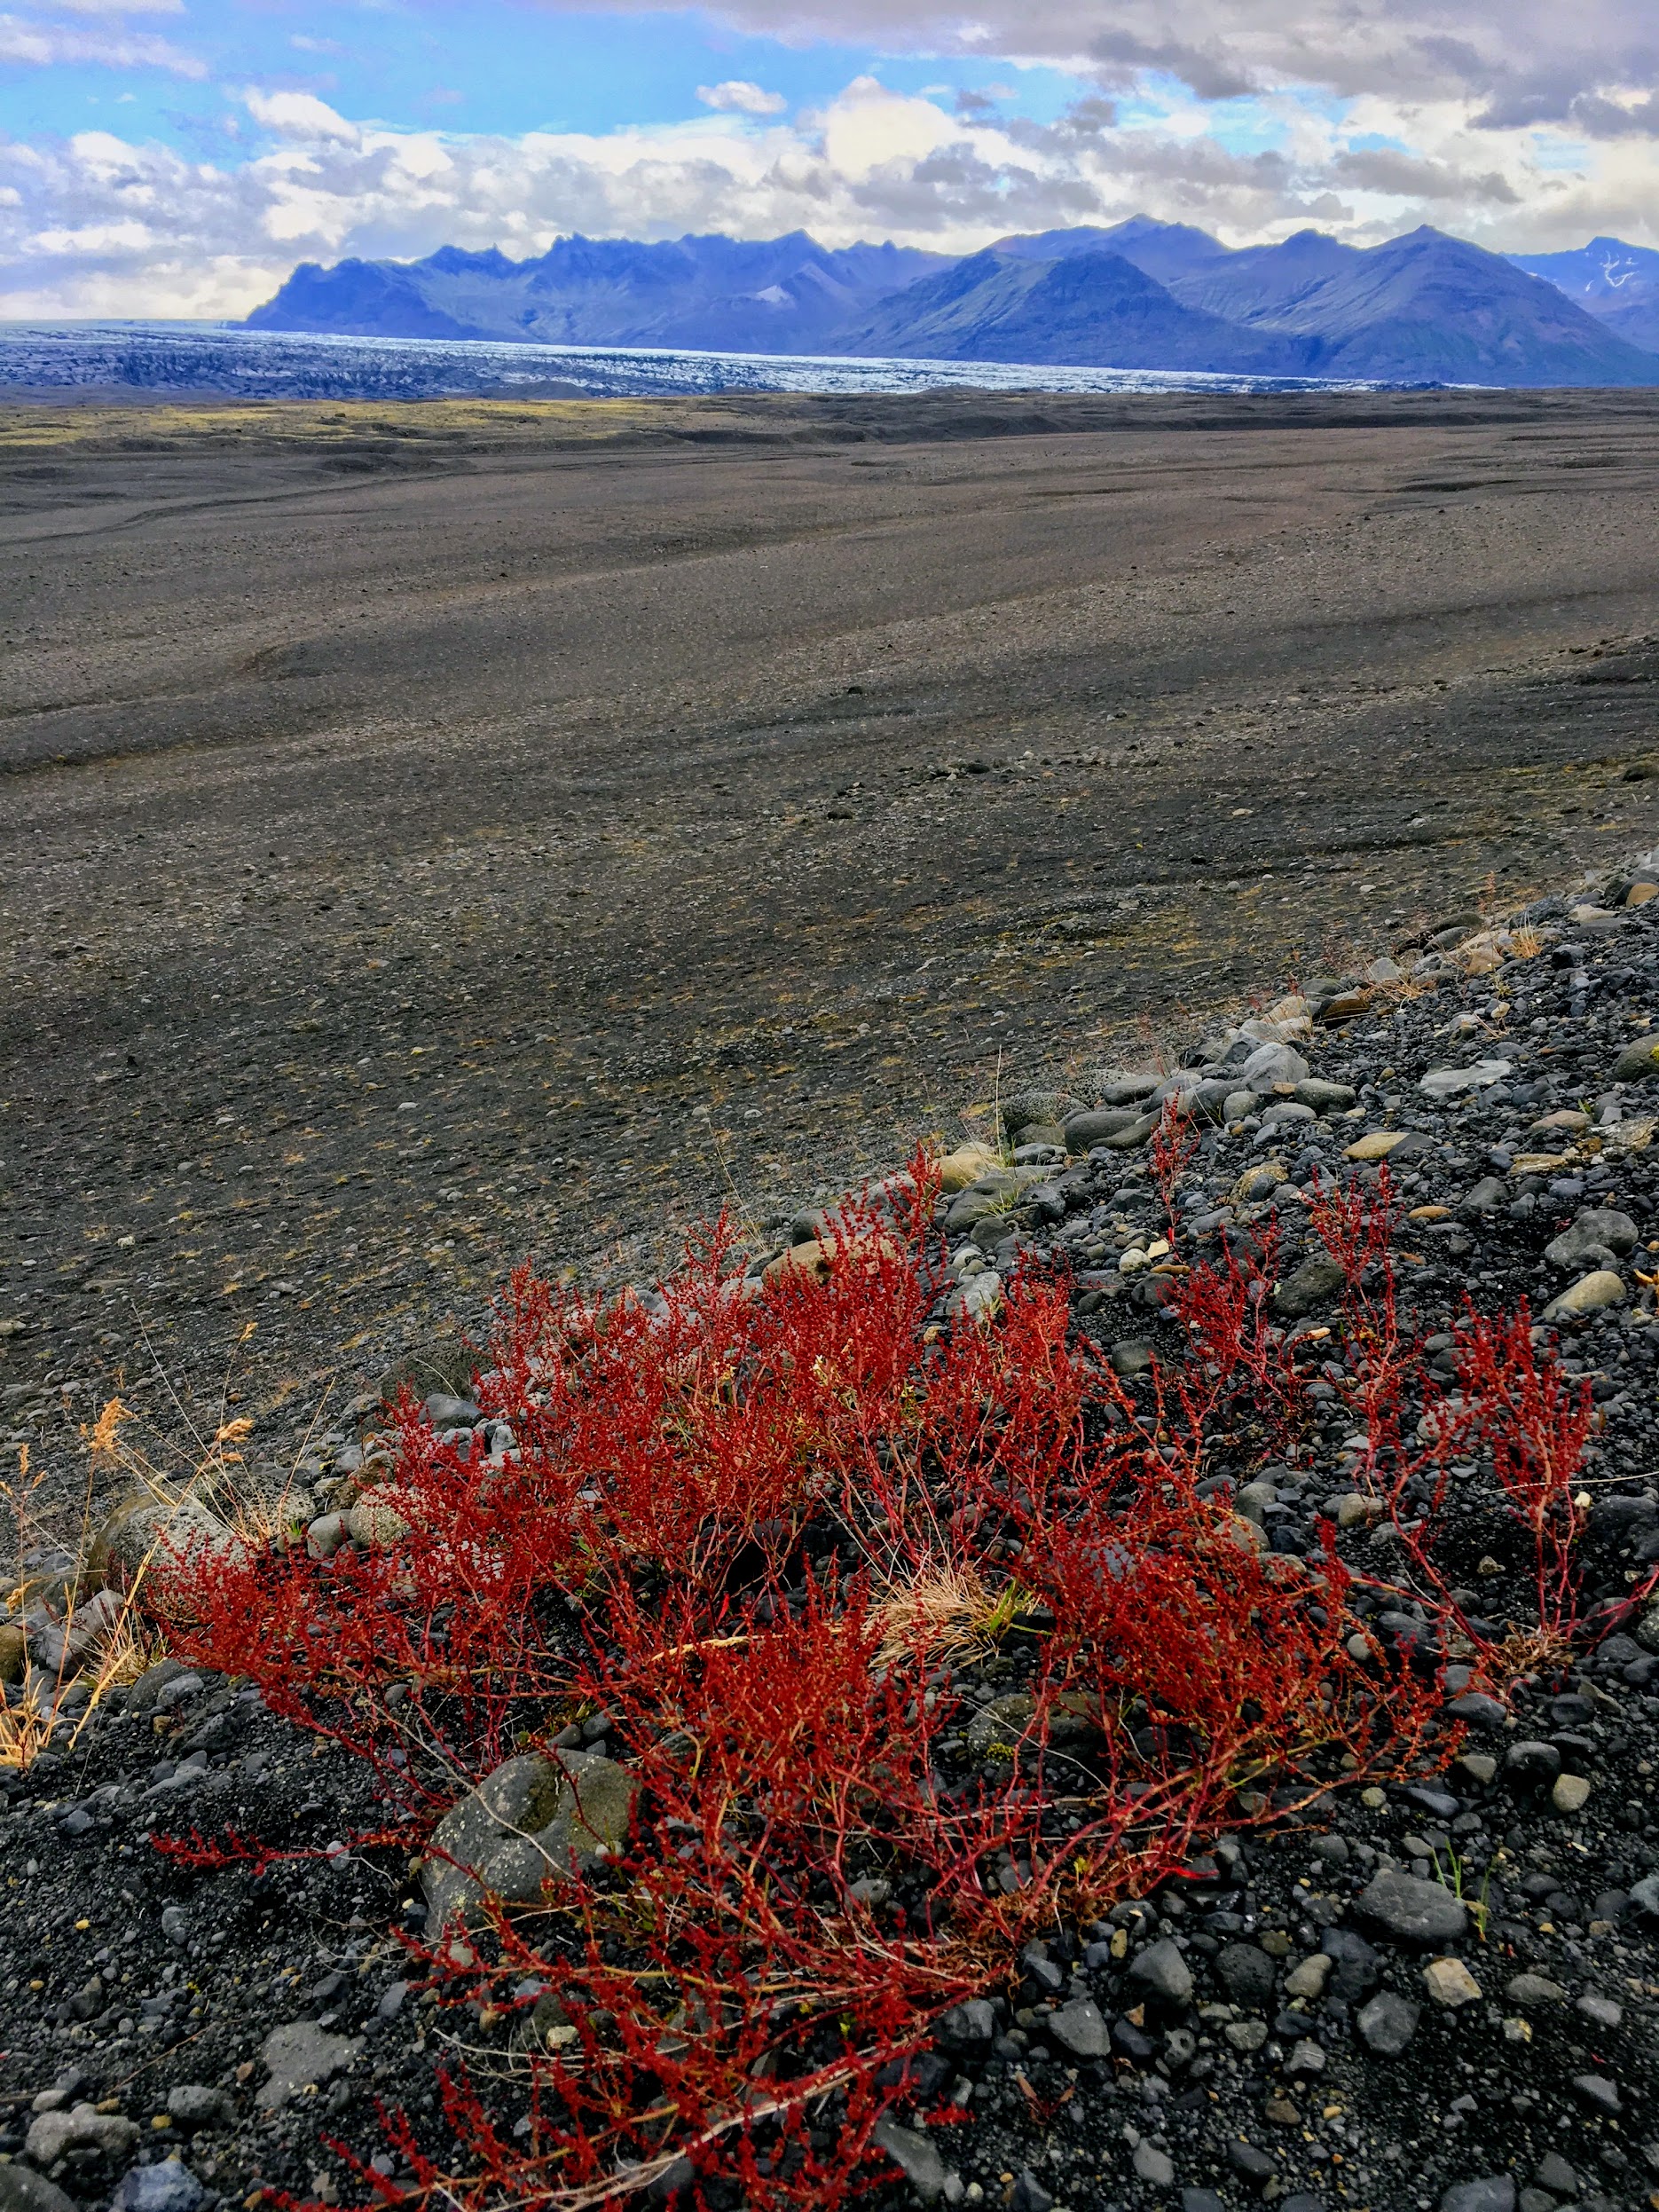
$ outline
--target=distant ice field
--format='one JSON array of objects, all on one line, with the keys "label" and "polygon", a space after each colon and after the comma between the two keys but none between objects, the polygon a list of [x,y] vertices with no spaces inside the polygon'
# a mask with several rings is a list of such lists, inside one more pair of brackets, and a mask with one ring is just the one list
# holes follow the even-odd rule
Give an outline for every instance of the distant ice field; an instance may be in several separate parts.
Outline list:
[{"label": "distant ice field", "polygon": [[476,396],[530,397],[550,390],[601,398],[767,391],[835,395],[901,394],[950,388],[1059,393],[1364,391],[1380,387],[1355,381],[997,363],[785,356],[256,332],[209,324],[111,322],[0,324],[0,395],[125,388],[162,396],[172,390],[278,399],[417,399]]}]

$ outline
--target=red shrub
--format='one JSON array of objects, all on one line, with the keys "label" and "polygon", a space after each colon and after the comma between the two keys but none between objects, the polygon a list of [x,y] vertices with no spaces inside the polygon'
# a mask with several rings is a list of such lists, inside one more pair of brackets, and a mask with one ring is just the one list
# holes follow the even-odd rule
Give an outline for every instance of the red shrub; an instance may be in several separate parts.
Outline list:
[{"label": "red shrub", "polygon": [[[1317,1802],[1339,1782],[1423,1770],[1439,1688],[1350,1654],[1349,1579],[1330,1550],[1309,1560],[1260,1552],[1199,1482],[1301,1432],[1307,1407],[1301,1350],[1271,1319],[1276,1248],[1175,1276],[1170,1301],[1189,1358],[1136,1393],[1075,1333],[1063,1290],[1017,1283],[996,1329],[932,1327],[931,1185],[921,1168],[905,1245],[853,1207],[827,1283],[796,1274],[751,1295],[717,1233],[661,1299],[593,1311],[523,1272],[510,1285],[480,1393],[515,1440],[499,1465],[442,1447],[407,1405],[389,1498],[409,1526],[384,1549],[227,1560],[200,1576],[188,1651],[257,1681],[271,1705],[368,1756],[406,1802],[434,1807],[514,1751],[549,1741],[574,1713],[601,1707],[640,1785],[629,1858],[562,1878],[531,1917],[495,1913],[463,1942],[435,1932],[423,1956],[449,2011],[515,2078],[524,2128],[511,2130],[459,2073],[446,2092],[465,2171],[438,2174],[397,2122],[415,2182],[377,2192],[483,2209],[505,2195],[570,2208],[613,2203],[680,2167],[735,2184],[751,2206],[835,2206],[853,2188],[904,2059],[949,2005],[1002,1980],[1024,1940],[1175,1877],[1206,1838]],[[1400,1337],[1378,1210],[1331,1199],[1314,1216],[1348,1276],[1351,1406],[1372,1438],[1369,1470],[1403,1518],[1406,1488],[1481,1435],[1540,1546],[1540,1603],[1568,1604],[1573,1525],[1556,1508],[1584,1433],[1554,1372],[1532,1361],[1524,1322],[1463,1333],[1463,1407],[1426,1397],[1427,1437],[1410,1416],[1418,1354]],[[964,1700],[950,1654],[1002,1644],[1010,1694],[987,1710]],[[560,2038],[500,2048],[537,2004]],[[1433,1533],[1414,1529],[1408,1556],[1432,1580]],[[1173,1200],[1180,1132],[1168,1130],[1158,1157]]]}]

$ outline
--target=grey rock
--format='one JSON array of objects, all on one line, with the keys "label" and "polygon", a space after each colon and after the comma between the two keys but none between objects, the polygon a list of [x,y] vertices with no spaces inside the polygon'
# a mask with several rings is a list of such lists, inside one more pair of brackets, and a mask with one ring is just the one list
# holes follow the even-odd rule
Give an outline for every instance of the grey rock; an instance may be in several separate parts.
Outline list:
[{"label": "grey rock", "polygon": [[1239,1085],[1262,1097],[1271,1092],[1280,1082],[1295,1087],[1309,1079],[1312,1072],[1307,1061],[1290,1045],[1280,1043],[1270,1043],[1260,1044],[1235,1071]]},{"label": "grey rock", "polygon": [[1103,1106],[1116,1107],[1136,1104],[1148,1099],[1160,1086],[1160,1079],[1155,1073],[1118,1077],[1105,1082],[1100,1089],[1100,1102]]},{"label": "grey rock", "polygon": [[1591,1991],[1581,1995],[1576,2002],[1575,2010],[1604,2031],[1611,2032],[1622,2026],[1624,2016],[1623,2008],[1616,2002],[1597,1992]]},{"label": "grey rock", "polygon": [[363,2048],[362,2038],[329,2034],[314,2022],[303,2020],[280,2026],[267,2035],[259,2052],[270,2076],[258,2093],[257,2101],[262,2109],[272,2112],[314,2084],[318,2086],[350,2064]]},{"label": "grey rock", "polygon": [[1516,2212],[1516,2189],[1513,2177],[1506,2175],[1482,2177],[1453,2185],[1443,2192],[1440,2200],[1440,2212]]},{"label": "grey rock", "polygon": [[1099,1140],[1099,1147],[1112,1151],[1127,1151],[1137,1148],[1147,1142],[1160,1124],[1161,1114],[1148,1114],[1141,1115],[1113,1135]]},{"label": "grey rock", "polygon": [[1509,1195],[1507,1185],[1498,1177],[1487,1177],[1480,1180],[1468,1190],[1458,1202],[1457,1211],[1466,1218],[1495,1212],[1507,1203]]},{"label": "grey rock", "polygon": [[1274,1311],[1282,1319],[1300,1319],[1316,1311],[1341,1291],[1347,1279],[1340,1263],[1326,1256],[1316,1256],[1306,1260],[1276,1288],[1272,1301]]},{"label": "grey rock", "polygon": [[1383,1990],[1372,1998],[1358,2013],[1356,2023],[1364,2043],[1374,2055],[1390,2058],[1401,2056],[1415,2033],[1421,2012],[1418,2005],[1392,1991]]},{"label": "grey rock", "polygon": [[1609,1265],[1631,1252],[1639,1239],[1637,1225],[1627,1214],[1604,1206],[1582,1211],[1569,1228],[1545,1247],[1545,1257],[1562,1271]]},{"label": "grey rock", "polygon": [[233,2107],[225,2091],[211,2085],[187,2083],[176,2086],[168,2092],[167,2107],[169,2115],[178,2126],[194,2131],[224,2123],[233,2115]]},{"label": "grey rock", "polygon": [[1062,1091],[1036,1090],[1014,1094],[1002,1104],[1002,1133],[1012,1139],[1028,1126],[1060,1124],[1087,1110],[1086,1102]]},{"label": "grey rock", "polygon": [[193,1496],[168,1501],[144,1491],[122,1501],[108,1515],[94,1540],[90,1563],[125,1586],[145,1575],[155,1582],[189,1575],[200,1568],[235,1564],[246,1556],[246,1546],[221,1519]]},{"label": "grey rock", "polygon": [[1268,1955],[1254,1944],[1236,1942],[1226,1945],[1215,1959],[1213,1969],[1233,2003],[1257,2011],[1264,2010],[1272,2003],[1276,1987],[1276,1968]]},{"label": "grey rock", "polygon": [[1132,1108],[1112,1108],[1089,1112],[1072,1116],[1063,1126],[1067,1149],[1073,1154],[1085,1154],[1091,1147],[1120,1134],[1141,1117]]},{"label": "grey rock", "polygon": [[1388,1870],[1375,1877],[1355,1902],[1359,1916],[1396,1942],[1435,1947],[1459,1941],[1467,1933],[1468,1911],[1450,1891],[1439,1884]]},{"label": "grey rock", "polygon": [[1130,1964],[1129,1977],[1155,1999],[1168,2006],[1179,2009],[1191,2002],[1193,1990],[1192,1976],[1185,1957],[1171,1938],[1160,1940],[1137,1954]]},{"label": "grey rock", "polygon": [[1631,1901],[1639,1912],[1651,1918],[1659,1920],[1659,1874],[1653,1874],[1634,1884],[1630,1892]]},{"label": "grey rock", "polygon": [[1333,1962],[1328,1992],[1351,2004],[1360,2003],[1376,1987],[1380,1978],[1381,1960],[1372,1946],[1350,1929],[1333,1927],[1324,1931],[1320,1950]]},{"label": "grey rock", "polygon": [[1572,2087],[1580,2102],[1589,2110],[1605,2117],[1620,2118],[1624,2112],[1622,2095],[1616,2084],[1608,2077],[1595,2074],[1585,2074],[1573,2077]]},{"label": "grey rock", "polygon": [[124,1710],[130,1713],[151,1711],[161,1689],[169,1681],[187,1671],[177,1658],[168,1657],[159,1662],[138,1677],[129,1690]]},{"label": "grey rock", "polygon": [[1144,2137],[1133,2151],[1131,2163],[1137,2177],[1151,2187],[1166,2189],[1173,2186],[1175,2177],[1175,2168],[1168,2156]]},{"label": "grey rock", "polygon": [[902,2127],[885,2117],[877,2122],[871,2133],[874,2141],[899,2167],[925,2203],[933,2203],[943,2194],[947,2178],[947,2170],[937,2147],[926,2136]]},{"label": "grey rock", "polygon": [[1463,1068],[1445,1067],[1428,1070],[1419,1080],[1419,1089],[1432,1098],[1444,1099],[1495,1084],[1514,1072],[1513,1063],[1496,1059],[1482,1059]]},{"label": "grey rock", "polygon": [[90,2103],[80,2103],[68,2109],[43,2113],[33,2120],[24,2143],[28,2156],[36,2165],[48,2169],[70,2151],[89,2150],[110,2159],[123,2157],[135,2145],[140,2132],[134,2123],[117,2114],[100,2114]]},{"label": "grey rock", "polygon": [[1309,1107],[1318,1115],[1346,1110],[1356,1103],[1357,1094],[1354,1088],[1345,1083],[1317,1077],[1308,1077],[1297,1082],[1294,1094],[1297,1102]]},{"label": "grey rock", "polygon": [[1008,2200],[1010,2212],[1050,2212],[1055,2200],[1028,2169],[1023,2169],[1016,2178]]},{"label": "grey rock", "polygon": [[1603,1310],[1623,1302],[1628,1293],[1624,1280],[1617,1272],[1603,1267],[1580,1279],[1545,1307],[1540,1319],[1547,1322]]},{"label": "grey rock", "polygon": [[1224,2200],[1214,2192],[1205,2188],[1186,2188],[1181,2193],[1181,2212],[1229,2212]]},{"label": "grey rock", "polygon": [[1552,1743],[1536,1739],[1523,1739],[1511,1744],[1505,1757],[1505,1772],[1513,1782],[1525,1789],[1541,1790],[1548,1787],[1561,1772],[1561,1758],[1560,1751]]},{"label": "grey rock", "polygon": [[1638,1082],[1647,1080],[1659,1071],[1659,1042],[1650,1037],[1635,1041],[1622,1051],[1612,1070],[1612,1079],[1616,1082]]},{"label": "grey rock", "polygon": [[1543,1976],[1529,1972],[1521,1972],[1512,1977],[1504,1988],[1506,2001],[1524,2008],[1559,2003],[1566,2001],[1567,1992],[1561,1985]]},{"label": "grey rock", "polygon": [[176,2155],[153,2165],[133,2168],[123,2177],[112,2199],[112,2212],[196,2212],[207,2193],[201,2182]]},{"label": "grey rock", "polygon": [[506,1761],[438,1822],[422,1868],[422,1885],[436,1923],[476,1912],[487,1891],[508,1907],[539,1904],[544,1886],[592,1859],[618,1852],[626,1839],[636,1784],[631,1773],[602,1753],[559,1749],[549,1759],[528,1754]]},{"label": "grey rock", "polygon": [[1534,2179],[1543,2188],[1561,2198],[1573,2198],[1578,2193],[1579,2183],[1575,2170],[1559,2153],[1553,2150],[1544,2153],[1534,2171]]},{"label": "grey rock", "polygon": [[482,1410],[471,1398],[433,1391],[425,1400],[425,1410],[429,1421],[437,1430],[447,1430],[460,1427],[473,1428],[483,1420]]},{"label": "grey rock", "polygon": [[187,1672],[177,1675],[160,1688],[153,1699],[153,1711],[164,1716],[199,1694],[204,1687],[203,1679],[198,1673]]},{"label": "grey rock", "polygon": [[1467,1692],[1451,1701],[1446,1707],[1447,1717],[1488,1733],[1500,1731],[1506,1727],[1508,1717],[1507,1708],[1498,1700],[1482,1692]]},{"label": "grey rock", "polygon": [[942,2016],[938,2024],[939,2039],[951,2048],[963,2050],[989,2045],[996,2033],[995,2012],[990,2002],[985,1999],[970,1999],[953,2008]]},{"label": "grey rock", "polygon": [[0,2167],[0,2212],[79,2212],[72,2199],[49,2179],[28,2168],[12,2163]]},{"label": "grey rock", "polygon": [[1081,1998],[1057,2011],[1046,2023],[1049,2036],[1073,2058],[1082,2059],[1105,2058],[1111,2051],[1110,2029],[1107,2022],[1093,2002]]}]

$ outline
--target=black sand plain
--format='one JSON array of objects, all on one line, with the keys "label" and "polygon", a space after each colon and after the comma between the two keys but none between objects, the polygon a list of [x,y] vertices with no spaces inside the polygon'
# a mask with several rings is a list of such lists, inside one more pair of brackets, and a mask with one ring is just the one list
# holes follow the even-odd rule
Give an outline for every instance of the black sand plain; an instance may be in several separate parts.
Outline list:
[{"label": "black sand plain", "polygon": [[116,1381],[159,1417],[231,1395],[273,1432],[373,1381],[389,1353],[452,1316],[468,1325],[515,1260],[608,1280],[646,1272],[687,1220],[728,1202],[754,1236],[822,1185],[890,1165],[924,1130],[983,1125],[997,1085],[1144,1059],[1207,1009],[1378,949],[1440,917],[1562,886],[1659,838],[1659,395],[1459,393],[1341,398],[1065,399],[1009,397],[376,405],[17,406],[0,414],[0,1440],[44,1447]]}]

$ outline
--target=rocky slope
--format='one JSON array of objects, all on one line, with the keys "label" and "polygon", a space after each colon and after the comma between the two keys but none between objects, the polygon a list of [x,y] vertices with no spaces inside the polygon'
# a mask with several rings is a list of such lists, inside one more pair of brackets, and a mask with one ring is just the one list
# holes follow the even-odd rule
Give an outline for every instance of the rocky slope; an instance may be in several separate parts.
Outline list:
[{"label": "rocky slope", "polygon": [[[1232,1496],[1265,1548],[1294,1558],[1333,1529],[1378,1647],[1443,1678],[1462,1748],[1434,1782],[1337,1794],[1326,1818],[1224,1844],[1182,1884],[1029,1948],[995,1995],[949,2016],[914,2082],[919,2110],[885,2124],[889,2201],[1057,2208],[1371,2207],[1373,2212],[1639,2212],[1659,2186],[1659,1610],[1646,1597],[1659,1555],[1654,1411],[1659,1135],[1659,880],[1642,869],[1490,925],[1457,914],[1363,972],[1325,977],[1230,1031],[1201,1037],[1173,1071],[1123,1072],[1087,1096],[1034,1090],[1004,1102],[1009,1158],[941,1199],[943,1326],[989,1321],[1016,1268],[1066,1271],[1078,1320],[1139,1391],[1182,1358],[1166,1309],[1171,1267],[1281,1228],[1278,1314],[1291,1334],[1325,1342],[1333,1286],[1302,1223],[1320,1187],[1391,1177],[1401,1208],[1392,1252],[1403,1311],[1438,1358],[1466,1298],[1485,1310],[1528,1298],[1598,1410],[1584,1468],[1583,1605],[1595,1621],[1575,1654],[1492,1697],[1435,1648],[1395,1526],[1358,1488],[1339,1338],[1305,1442]],[[340,1847],[376,1816],[365,1772],[271,1718],[254,1690],[163,1661],[87,1719],[72,1690],[48,1751],[4,1788],[4,2208],[190,2212],[293,2189],[330,2200],[353,2188],[327,2138],[348,2137],[394,2185],[408,2170],[375,2137],[374,2101],[406,2106],[420,2140],[440,2145],[435,2072],[457,2033],[416,1987],[397,1933],[427,1927],[431,1896],[394,1857]],[[1529,1592],[1514,1532],[1472,1467],[1451,1508],[1466,1610],[1524,1626]],[[324,1521],[359,1491],[373,1398],[302,1451],[296,1492]],[[270,1873],[191,1871],[157,1854],[156,1836],[194,1827],[315,1852]],[[1146,1165],[1152,1108],[1182,1096],[1199,1135],[1169,1221]],[[49,1601],[75,1562],[41,1555],[4,1648],[11,1672],[52,1648]],[[1018,1649],[970,1659],[954,1684],[995,1721],[1020,1689]],[[435,1373],[434,1421],[464,1429],[476,1413]],[[515,2107],[512,2066],[497,2064],[504,2121]]]}]

